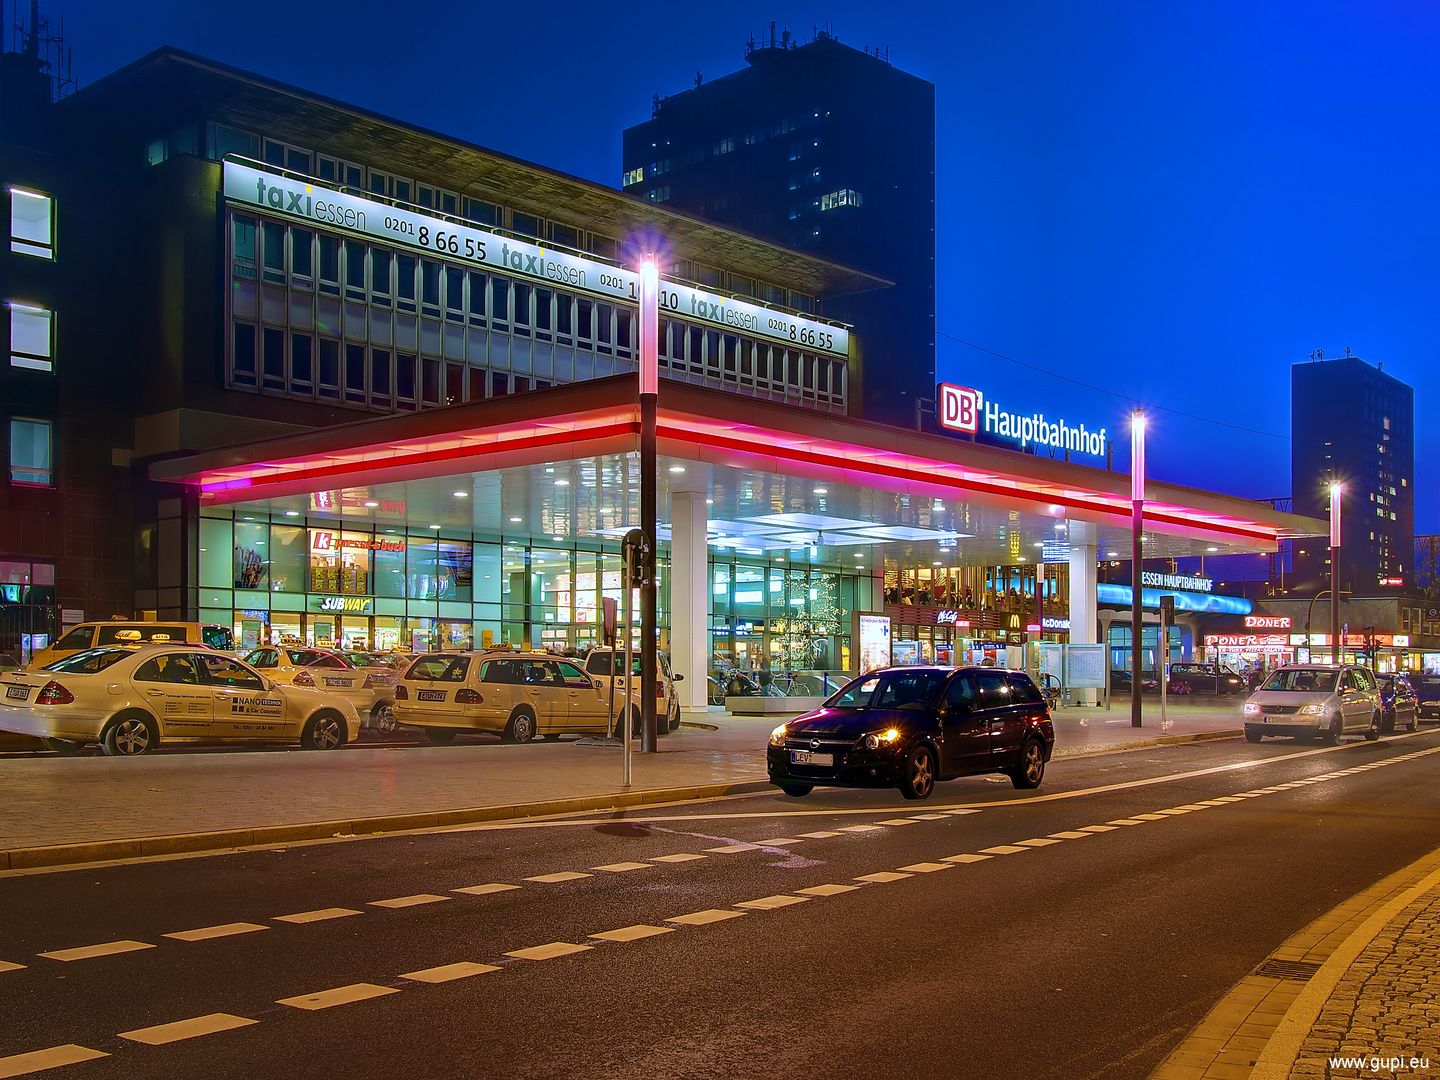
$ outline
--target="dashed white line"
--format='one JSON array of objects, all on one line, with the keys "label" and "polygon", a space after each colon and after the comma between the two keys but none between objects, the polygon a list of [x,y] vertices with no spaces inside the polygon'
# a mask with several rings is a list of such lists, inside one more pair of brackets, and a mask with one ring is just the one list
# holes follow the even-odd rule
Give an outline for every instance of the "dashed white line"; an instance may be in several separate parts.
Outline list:
[{"label": "dashed white line", "polygon": [[395,988],[366,983],[357,983],[311,994],[276,1000],[278,1004],[309,1011],[315,1011],[400,992]]},{"label": "dashed white line", "polygon": [[709,909],[667,919],[664,921],[697,926],[725,920],[742,916],[745,912],[729,910]]},{"label": "dashed white line", "polygon": [[592,938],[617,942],[629,942],[675,931],[675,927],[663,927],[644,924],[638,924],[628,927],[587,935]]},{"label": "dashed white line", "polygon": [[994,856],[983,854],[976,854],[966,853],[945,857],[941,860],[948,863],[965,864],[987,860]]},{"label": "dashed white line", "polygon": [[1053,834],[1049,834],[1050,838],[1062,840],[1070,840],[1087,838],[1095,834],[1091,832],[1081,831],[1067,831],[1058,832]]},{"label": "dashed white line", "polygon": [[621,862],[592,867],[590,869],[598,871],[603,871],[613,873],[619,873],[648,868],[653,868],[653,864],[646,862]]},{"label": "dashed white line", "polygon": [[807,888],[795,890],[797,894],[826,897],[840,894],[845,892],[858,890],[860,886],[834,884],[824,884]]},{"label": "dashed white line", "polygon": [[400,978],[427,983],[436,984],[494,971],[502,970],[499,966],[472,962],[458,962],[404,974]]},{"label": "dashed white line", "polygon": [[93,1050],[74,1044],[66,1044],[42,1050],[0,1058],[0,1079],[25,1075],[30,1073],[109,1056],[106,1052]]},{"label": "dashed white line", "polygon": [[708,858],[706,855],[695,853],[677,853],[655,857],[649,861],[660,863],[679,863]]},{"label": "dashed white line", "polygon": [[870,874],[857,876],[854,880],[871,882],[876,883],[886,883],[905,879],[913,875],[904,873],[888,872],[879,872]]},{"label": "dashed white line", "polygon": [[902,826],[917,823],[917,819],[907,818],[896,818],[879,821],[878,825],[889,826]]},{"label": "dashed white line", "polygon": [[746,843],[741,843],[706,849],[710,853],[735,853],[748,850],[754,850],[758,845]]},{"label": "dashed white line", "polygon": [[850,832],[859,833],[875,831],[884,831],[883,827],[878,825],[857,825],[841,828],[840,832]]},{"label": "dashed white line", "polygon": [[798,834],[803,838],[820,839],[841,835],[835,831],[816,831]]},{"label": "dashed white line", "polygon": [[593,949],[594,946],[564,942],[553,942],[545,945],[531,947],[506,952],[505,955],[534,961],[541,961]]},{"label": "dashed white line", "polygon": [[371,902],[369,906],[393,909],[398,909],[411,907],[449,900],[453,898],[447,896],[423,893]]},{"label": "dashed white line", "polygon": [[574,872],[557,872],[548,874],[527,877],[525,880],[543,883],[556,883],[594,876],[588,873]]},{"label": "dashed white line", "polygon": [[361,910],[334,907],[274,917],[276,921],[298,924],[303,924],[362,914]]},{"label": "dashed white line", "polygon": [[899,869],[906,872],[927,873],[954,868],[955,863],[943,862],[921,862],[901,867]]},{"label": "dashed white line", "polygon": [[25,969],[26,965],[4,961],[0,961],[0,972],[2,972]]},{"label": "dashed white line", "polygon": [[1031,850],[1030,848],[1024,846],[1010,845],[998,845],[981,849],[982,853],[997,855],[1005,855],[1024,852]]},{"label": "dashed white line", "polygon": [[763,847],[773,847],[790,845],[804,842],[804,838],[773,837],[768,839],[756,841],[757,845]]},{"label": "dashed white line", "polygon": [[759,910],[772,910],[799,903],[808,902],[808,897],[780,894],[736,903],[734,907]]},{"label": "dashed white line", "polygon": [[1064,841],[1050,837],[1043,838],[1034,838],[1020,841],[1016,841],[1018,845],[1028,847],[1043,847],[1064,842]]},{"label": "dashed white line", "polygon": [[472,895],[486,895],[506,891],[521,889],[519,885],[504,883],[488,883],[480,885],[457,888],[450,891]]},{"label": "dashed white line", "polygon": [[160,1045],[257,1024],[256,1020],[225,1013],[215,1013],[195,1018],[119,1033],[120,1038],[152,1045]]},{"label": "dashed white line", "polygon": [[[1117,826],[1110,824],[1104,825],[1094,825],[1082,827],[1080,831],[1091,833],[1101,833],[1111,831],[1116,831]],[[1137,821],[1131,824],[1139,824]]]},{"label": "dashed white line", "polygon": [[91,946],[46,952],[38,954],[39,956],[60,961],[73,961],[154,948],[154,944],[131,940],[121,940]]},{"label": "dashed white line", "polygon": [[191,942],[248,933],[270,929],[267,925],[245,922],[237,922],[190,930],[165,934],[164,937],[182,941]]},{"label": "dashed white line", "polygon": [[1111,826],[1130,826],[1142,824],[1142,821],[1134,818],[1123,818],[1110,821],[1107,824]]}]

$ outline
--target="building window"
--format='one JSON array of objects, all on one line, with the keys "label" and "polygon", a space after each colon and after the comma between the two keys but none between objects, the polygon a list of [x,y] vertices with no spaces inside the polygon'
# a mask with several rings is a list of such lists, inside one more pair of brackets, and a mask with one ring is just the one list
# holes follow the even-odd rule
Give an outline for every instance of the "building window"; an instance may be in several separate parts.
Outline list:
[{"label": "building window", "polygon": [[10,187],[11,203],[11,251],[51,260],[55,258],[54,240],[54,203],[50,196]]},{"label": "building window", "polygon": [[861,206],[864,202],[859,192],[849,189],[842,189],[822,196],[820,200],[820,208],[822,212],[845,206]]},{"label": "building window", "polygon": [[49,421],[15,418],[10,422],[10,478],[13,483],[48,486],[53,485],[52,458],[52,425]]},{"label": "building window", "polygon": [[626,171],[624,175],[622,183],[622,187],[628,187],[641,182],[644,180],[645,171],[643,166]]},{"label": "building window", "polygon": [[11,366],[47,372],[53,371],[53,313],[43,308],[12,302],[9,304],[11,315]]}]

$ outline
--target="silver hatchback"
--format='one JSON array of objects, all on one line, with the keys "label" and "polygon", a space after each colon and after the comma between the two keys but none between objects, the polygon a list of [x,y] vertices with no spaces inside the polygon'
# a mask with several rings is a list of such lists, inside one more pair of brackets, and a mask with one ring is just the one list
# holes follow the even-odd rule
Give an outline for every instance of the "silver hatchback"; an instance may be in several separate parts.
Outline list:
[{"label": "silver hatchback", "polygon": [[1244,706],[1245,735],[1249,742],[1258,743],[1265,736],[1292,736],[1301,741],[1311,741],[1318,737],[1332,743],[1345,733],[1359,732],[1372,741],[1379,737],[1383,712],[1381,695],[1375,676],[1363,666],[1292,665],[1278,668],[1251,694]]}]

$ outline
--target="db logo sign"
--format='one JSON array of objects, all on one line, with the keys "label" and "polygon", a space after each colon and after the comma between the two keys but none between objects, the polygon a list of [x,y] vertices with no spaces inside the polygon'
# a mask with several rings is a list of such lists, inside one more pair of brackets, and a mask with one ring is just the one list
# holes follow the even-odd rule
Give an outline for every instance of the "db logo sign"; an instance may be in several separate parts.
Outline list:
[{"label": "db logo sign", "polygon": [[980,391],[951,384],[939,384],[939,416],[942,426],[948,429],[974,434],[978,431],[981,407],[982,395]]}]

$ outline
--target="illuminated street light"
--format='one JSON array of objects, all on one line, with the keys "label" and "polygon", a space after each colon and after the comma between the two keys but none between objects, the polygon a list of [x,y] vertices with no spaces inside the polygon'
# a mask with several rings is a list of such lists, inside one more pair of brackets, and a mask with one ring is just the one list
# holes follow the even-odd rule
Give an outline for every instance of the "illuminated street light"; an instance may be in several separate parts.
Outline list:
[{"label": "illuminated street light", "polygon": [[1131,418],[1131,487],[1132,509],[1132,582],[1131,627],[1132,632],[1131,665],[1132,688],[1131,699],[1131,727],[1142,726],[1142,587],[1142,553],[1146,418],[1143,409],[1134,409]]}]

